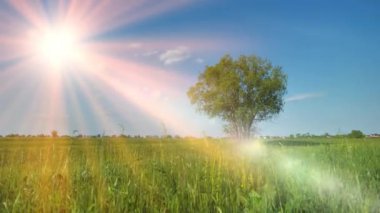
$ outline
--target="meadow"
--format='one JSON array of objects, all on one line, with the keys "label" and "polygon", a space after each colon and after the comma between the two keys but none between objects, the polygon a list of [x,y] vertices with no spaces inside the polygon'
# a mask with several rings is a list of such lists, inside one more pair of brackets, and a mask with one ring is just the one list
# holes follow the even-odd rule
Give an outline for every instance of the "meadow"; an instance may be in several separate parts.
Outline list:
[{"label": "meadow", "polygon": [[380,139],[352,139],[338,138],[267,140],[248,143],[235,143],[217,139],[151,139],[107,138],[0,138],[0,212],[379,212],[380,206]]}]

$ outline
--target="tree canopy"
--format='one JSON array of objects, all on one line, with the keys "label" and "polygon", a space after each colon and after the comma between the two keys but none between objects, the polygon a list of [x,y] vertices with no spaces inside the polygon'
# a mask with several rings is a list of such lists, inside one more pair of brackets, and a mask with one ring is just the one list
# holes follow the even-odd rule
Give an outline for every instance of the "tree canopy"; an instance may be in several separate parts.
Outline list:
[{"label": "tree canopy", "polygon": [[230,55],[225,55],[218,63],[213,66],[207,66],[205,70],[199,75],[198,82],[189,89],[187,94],[192,104],[196,105],[198,110],[205,113],[211,117],[218,117],[226,122],[225,131],[234,136],[241,138],[249,137],[253,127],[256,122],[268,119],[281,112],[284,104],[283,97],[286,92],[287,76],[282,72],[282,68],[278,66],[273,66],[270,61],[254,55],[250,56],[241,56],[235,60]]}]

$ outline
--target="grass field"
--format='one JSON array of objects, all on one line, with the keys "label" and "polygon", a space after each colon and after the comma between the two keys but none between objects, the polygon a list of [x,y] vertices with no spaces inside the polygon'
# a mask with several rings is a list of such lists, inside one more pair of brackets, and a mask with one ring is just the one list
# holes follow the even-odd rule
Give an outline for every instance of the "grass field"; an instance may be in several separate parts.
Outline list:
[{"label": "grass field", "polygon": [[0,212],[184,212],[354,212],[380,212],[380,139],[303,139],[268,141],[239,144],[217,140],[154,139],[90,138],[73,139],[69,138],[1,138],[0,143]]}]

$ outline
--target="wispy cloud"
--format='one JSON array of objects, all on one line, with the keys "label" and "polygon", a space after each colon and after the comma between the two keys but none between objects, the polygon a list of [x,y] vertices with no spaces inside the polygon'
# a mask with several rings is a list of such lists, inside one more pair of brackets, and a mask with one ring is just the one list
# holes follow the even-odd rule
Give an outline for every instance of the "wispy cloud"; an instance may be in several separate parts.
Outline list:
[{"label": "wispy cloud", "polygon": [[321,93],[305,93],[301,94],[297,94],[292,96],[290,96],[285,99],[285,102],[292,102],[301,101],[305,100],[310,99],[320,98],[325,96],[325,94]]},{"label": "wispy cloud", "polygon": [[154,51],[149,51],[142,54],[143,56],[148,57],[153,56],[159,54],[159,51],[157,50],[152,50]]},{"label": "wispy cloud", "polygon": [[134,42],[129,44],[128,43],[128,47],[132,49],[137,49],[141,47],[142,47],[142,43]]},{"label": "wispy cloud", "polygon": [[200,64],[204,63],[204,59],[202,58],[198,58],[194,61],[199,64]]},{"label": "wispy cloud", "polygon": [[162,61],[165,65],[169,65],[183,61],[189,58],[190,58],[190,52],[188,47],[184,46],[179,46],[179,47],[172,49],[166,51],[159,56],[160,61]]}]

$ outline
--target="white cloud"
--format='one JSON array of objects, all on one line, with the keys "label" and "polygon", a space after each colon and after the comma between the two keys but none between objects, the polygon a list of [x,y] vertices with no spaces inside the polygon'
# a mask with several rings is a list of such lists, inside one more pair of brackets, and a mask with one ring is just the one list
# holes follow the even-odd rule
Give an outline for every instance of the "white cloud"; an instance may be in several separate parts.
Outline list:
[{"label": "white cloud", "polygon": [[147,57],[156,55],[160,52],[157,50],[152,50],[154,51],[149,51],[142,54],[142,56],[143,56]]},{"label": "white cloud", "polygon": [[194,61],[199,64],[200,64],[204,63],[204,59],[200,58],[198,58]]},{"label": "white cloud", "polygon": [[137,42],[132,43],[128,44],[128,47],[132,49],[136,49],[142,47],[142,44]]},{"label": "white cloud", "polygon": [[168,50],[163,53],[159,56],[160,61],[162,61],[165,65],[169,65],[183,61],[189,58],[190,58],[190,52],[188,47],[184,46],[183,46],[176,47],[178,48]]},{"label": "white cloud", "polygon": [[310,99],[319,98],[324,96],[324,94],[322,93],[306,93],[302,94],[299,94],[288,97],[285,100],[285,102],[292,102],[305,100]]}]

